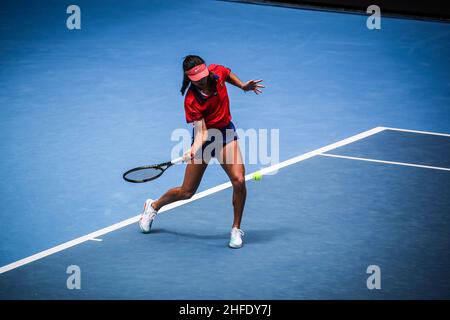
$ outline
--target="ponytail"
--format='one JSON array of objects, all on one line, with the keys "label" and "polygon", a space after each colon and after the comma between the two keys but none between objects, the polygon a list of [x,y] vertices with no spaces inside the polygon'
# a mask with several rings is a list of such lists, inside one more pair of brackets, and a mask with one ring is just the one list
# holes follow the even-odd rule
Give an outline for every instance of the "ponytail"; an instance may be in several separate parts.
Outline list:
[{"label": "ponytail", "polygon": [[186,74],[184,74],[182,86],[180,91],[182,96],[184,96],[185,92],[189,86],[191,82],[191,81]]}]

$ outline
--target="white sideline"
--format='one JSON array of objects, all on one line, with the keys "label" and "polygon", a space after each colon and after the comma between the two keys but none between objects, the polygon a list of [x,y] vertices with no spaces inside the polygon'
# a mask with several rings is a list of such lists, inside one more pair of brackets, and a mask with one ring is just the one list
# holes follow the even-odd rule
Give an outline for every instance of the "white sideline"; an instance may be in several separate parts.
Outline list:
[{"label": "white sideline", "polygon": [[[282,168],[293,164],[307,159],[318,155],[337,148],[354,142],[375,134],[386,129],[383,127],[377,127],[370,130],[361,133],[329,145],[312,151],[285,161],[260,170],[261,174],[269,174]],[[246,175],[246,181],[248,176],[253,176],[251,175]]]},{"label": "white sideline", "polygon": [[450,137],[450,134],[440,133],[424,131],[412,130],[398,128],[388,127],[382,127],[386,130],[391,130],[395,131],[406,132],[422,134],[432,135],[441,136]]},{"label": "white sideline", "polygon": [[366,158],[355,157],[339,155],[326,153],[322,153],[324,154],[319,154],[322,156],[347,159],[363,161],[379,163],[388,164],[407,166],[414,167],[430,169],[439,170],[450,171],[450,168],[422,165],[410,163],[398,162],[381,160]]},{"label": "white sideline", "polygon": [[[95,239],[101,236],[116,230],[137,222],[139,219],[140,215],[138,215],[133,217],[78,238],[74,239],[38,253],[1,267],[0,270],[0,274],[4,273],[53,254],[90,240]],[[266,174],[273,173],[282,168],[318,155],[331,150],[357,141],[385,130],[385,127],[377,127],[326,146],[268,167],[259,170],[263,175]],[[191,199],[176,202],[168,205],[162,208],[159,213],[167,211],[225,189],[231,187],[231,183],[228,182],[211,188],[194,195]],[[249,180],[252,179],[253,173],[245,175],[245,180]]]}]

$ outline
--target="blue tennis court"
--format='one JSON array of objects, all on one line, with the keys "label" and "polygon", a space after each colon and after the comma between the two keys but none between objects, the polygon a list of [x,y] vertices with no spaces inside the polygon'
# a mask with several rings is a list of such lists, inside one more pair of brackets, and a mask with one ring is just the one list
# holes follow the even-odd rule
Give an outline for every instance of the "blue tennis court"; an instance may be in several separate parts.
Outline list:
[{"label": "blue tennis court", "polygon": [[[82,30],[66,29],[66,4],[59,1],[28,2],[19,0],[3,2],[0,11],[0,170],[0,299],[419,299],[450,299],[450,236],[450,60],[450,23],[383,17],[381,30],[367,30],[365,15],[262,6],[220,1],[108,1],[78,1],[82,14]],[[181,61],[186,54],[200,54],[210,63],[224,64],[243,79],[264,78],[265,92],[257,96],[229,86],[232,118],[239,129],[279,129],[279,164],[246,164],[248,196],[243,219],[245,246],[237,251],[227,248],[232,217],[231,186],[220,165],[209,166],[195,198],[167,206],[154,222],[152,234],[140,234],[137,219],[145,200],[181,183],[185,166],[176,166],[154,182],[136,185],[124,182],[120,174],[131,167],[166,160],[176,142],[170,136],[176,128],[192,129],[184,120],[183,99],[179,92],[182,78]],[[378,266],[381,271],[381,289],[367,289],[368,266]],[[68,289],[68,270],[72,265],[80,269],[80,289]],[[263,168],[263,180],[253,181],[252,173]],[[202,21],[186,24],[185,16]]]},{"label": "blue tennis court", "polygon": [[[446,274],[450,265],[448,231],[450,227],[448,189],[450,185],[450,168],[422,166],[424,159],[417,160],[421,154],[433,151],[431,160],[444,165],[450,154],[450,135],[437,135],[376,128],[350,142],[338,143],[280,164],[278,172],[248,184],[250,197],[247,204],[248,234],[244,251],[226,250],[227,229],[219,226],[227,224],[229,208],[230,188],[206,191],[194,200],[164,212],[157,218],[157,226],[150,235],[139,234],[135,220],[127,221],[122,228],[87,239],[80,239],[78,244],[21,266],[14,266],[0,278],[2,298],[39,299],[362,299],[379,298],[388,299],[449,298],[450,283]],[[371,292],[366,285],[366,267],[377,264],[383,271],[383,286],[381,292]],[[79,290],[68,290],[66,268],[74,264],[81,269],[82,285]],[[373,148],[384,141],[386,145],[397,139],[405,142],[405,147],[400,144],[394,150],[386,148],[375,152]]]}]

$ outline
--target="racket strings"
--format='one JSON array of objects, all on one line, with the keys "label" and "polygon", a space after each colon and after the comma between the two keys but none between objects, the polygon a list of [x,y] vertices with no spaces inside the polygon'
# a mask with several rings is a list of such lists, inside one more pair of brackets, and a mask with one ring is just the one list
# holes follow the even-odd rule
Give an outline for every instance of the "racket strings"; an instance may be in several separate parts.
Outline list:
[{"label": "racket strings", "polygon": [[139,182],[140,181],[147,181],[155,178],[159,176],[163,171],[162,169],[158,168],[143,168],[145,169],[141,169],[127,173],[125,176],[126,179]]}]

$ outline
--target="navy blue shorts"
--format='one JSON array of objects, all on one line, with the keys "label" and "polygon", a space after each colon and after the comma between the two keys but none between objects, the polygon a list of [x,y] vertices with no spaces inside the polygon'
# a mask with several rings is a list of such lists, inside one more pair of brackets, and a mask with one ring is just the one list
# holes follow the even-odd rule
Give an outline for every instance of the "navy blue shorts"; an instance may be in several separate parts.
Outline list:
[{"label": "navy blue shorts", "polygon": [[[238,140],[238,138],[235,127],[232,121],[225,127],[220,129],[213,129],[215,128],[208,129],[208,140],[202,145],[202,150],[204,154],[206,148],[206,154],[210,152],[212,157],[216,156],[215,150],[220,151],[221,148],[230,142]],[[194,141],[194,128],[192,132],[192,136],[191,147]],[[220,145],[220,141],[216,141],[216,137],[220,137],[222,142]]]}]

